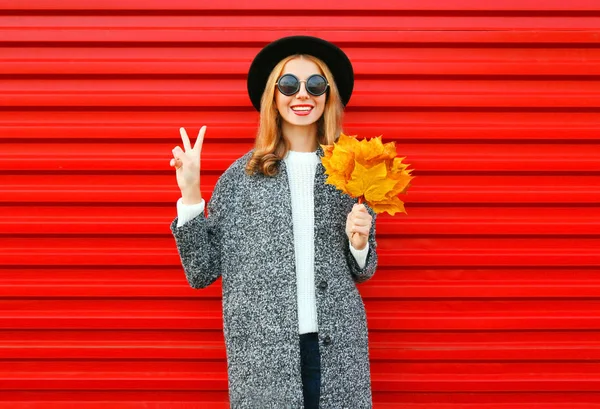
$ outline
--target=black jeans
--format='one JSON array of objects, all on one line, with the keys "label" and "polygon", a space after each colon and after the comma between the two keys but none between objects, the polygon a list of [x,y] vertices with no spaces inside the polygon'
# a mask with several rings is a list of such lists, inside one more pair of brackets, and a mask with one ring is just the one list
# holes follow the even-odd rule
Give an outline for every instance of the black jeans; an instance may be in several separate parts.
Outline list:
[{"label": "black jeans", "polygon": [[318,333],[307,333],[305,334],[300,334],[301,366],[301,373],[303,385],[304,405],[304,409],[318,409],[319,405],[321,378],[321,371]]}]

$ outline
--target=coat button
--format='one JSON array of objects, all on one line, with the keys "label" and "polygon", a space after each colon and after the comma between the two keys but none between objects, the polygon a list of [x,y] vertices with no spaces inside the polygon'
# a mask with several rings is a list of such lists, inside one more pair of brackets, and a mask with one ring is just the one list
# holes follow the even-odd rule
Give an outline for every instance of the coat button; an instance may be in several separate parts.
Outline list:
[{"label": "coat button", "polygon": [[324,280],[319,283],[319,287],[321,290],[325,290],[326,289],[328,285],[326,281],[325,282]]},{"label": "coat button", "polygon": [[330,336],[328,335],[324,337],[323,341],[324,345],[330,345],[332,342],[332,340]]}]

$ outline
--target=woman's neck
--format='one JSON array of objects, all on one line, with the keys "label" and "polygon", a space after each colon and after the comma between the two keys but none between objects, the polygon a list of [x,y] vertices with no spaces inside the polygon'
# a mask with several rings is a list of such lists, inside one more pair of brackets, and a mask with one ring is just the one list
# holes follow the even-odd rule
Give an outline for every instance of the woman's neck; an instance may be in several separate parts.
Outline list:
[{"label": "woman's neck", "polygon": [[283,137],[290,143],[290,150],[300,152],[314,152],[317,148],[318,145],[317,140],[317,130],[316,123],[308,126],[298,126],[286,123],[282,124],[282,131]]}]

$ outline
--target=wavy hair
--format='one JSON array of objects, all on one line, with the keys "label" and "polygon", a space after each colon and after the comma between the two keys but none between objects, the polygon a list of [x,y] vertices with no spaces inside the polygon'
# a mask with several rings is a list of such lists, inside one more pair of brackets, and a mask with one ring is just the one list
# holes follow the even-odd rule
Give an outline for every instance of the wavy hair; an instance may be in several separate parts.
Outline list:
[{"label": "wavy hair", "polygon": [[323,115],[317,120],[317,143],[325,145],[332,145],[337,139],[342,131],[344,108],[336,85],[331,72],[323,61],[311,55],[303,54],[295,54],[282,59],[274,68],[268,78],[261,100],[260,121],[255,141],[254,151],[246,166],[246,173],[251,176],[258,172],[266,176],[275,176],[279,171],[279,163],[285,156],[290,148],[289,143],[283,137],[281,127],[281,116],[277,108],[274,96],[277,80],[280,76],[286,63],[294,58],[302,58],[312,61],[319,67],[329,84]]}]

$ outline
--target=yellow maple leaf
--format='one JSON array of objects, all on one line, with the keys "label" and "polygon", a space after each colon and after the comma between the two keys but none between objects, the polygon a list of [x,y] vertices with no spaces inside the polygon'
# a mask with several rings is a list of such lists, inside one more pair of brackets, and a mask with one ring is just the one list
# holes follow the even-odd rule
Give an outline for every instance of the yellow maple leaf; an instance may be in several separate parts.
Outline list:
[{"label": "yellow maple leaf", "polygon": [[384,154],[385,150],[384,146],[381,141],[381,137],[377,137],[369,140],[364,139],[359,142],[360,151],[357,156],[361,161],[365,164],[375,159]]},{"label": "yellow maple leaf", "polygon": [[355,136],[349,136],[342,133],[341,133],[338,139],[334,144],[334,148],[336,146],[340,146],[349,151],[357,152],[359,150],[358,145],[359,147],[359,142],[356,138]]},{"label": "yellow maple leaf", "polygon": [[405,193],[405,192],[410,185],[410,181],[414,178],[405,172],[403,173],[390,174],[390,178],[395,182],[392,188],[387,193],[386,197],[390,197]]},{"label": "yellow maple leaf", "polygon": [[379,213],[387,212],[393,216],[397,212],[402,212],[407,213],[405,209],[404,204],[397,196],[395,196],[387,200],[378,202],[372,205],[374,212]]},{"label": "yellow maple leaf", "polygon": [[354,164],[355,154],[351,151],[347,150],[341,146],[335,146],[331,155],[329,159],[329,163],[331,168],[331,173],[336,173],[343,174],[348,177],[351,175],[354,169]]},{"label": "yellow maple leaf", "polygon": [[396,180],[387,178],[387,173],[386,164],[383,162],[370,168],[363,167],[360,163],[356,162],[350,181],[346,185],[347,190],[355,197],[363,196],[367,202],[378,201],[384,200],[387,194],[396,184]]},{"label": "yellow maple leaf", "polygon": [[348,191],[347,186],[346,180],[344,176],[339,174],[333,174],[328,176],[326,183],[333,185],[337,187],[345,193],[351,196],[352,196],[350,192]]}]

